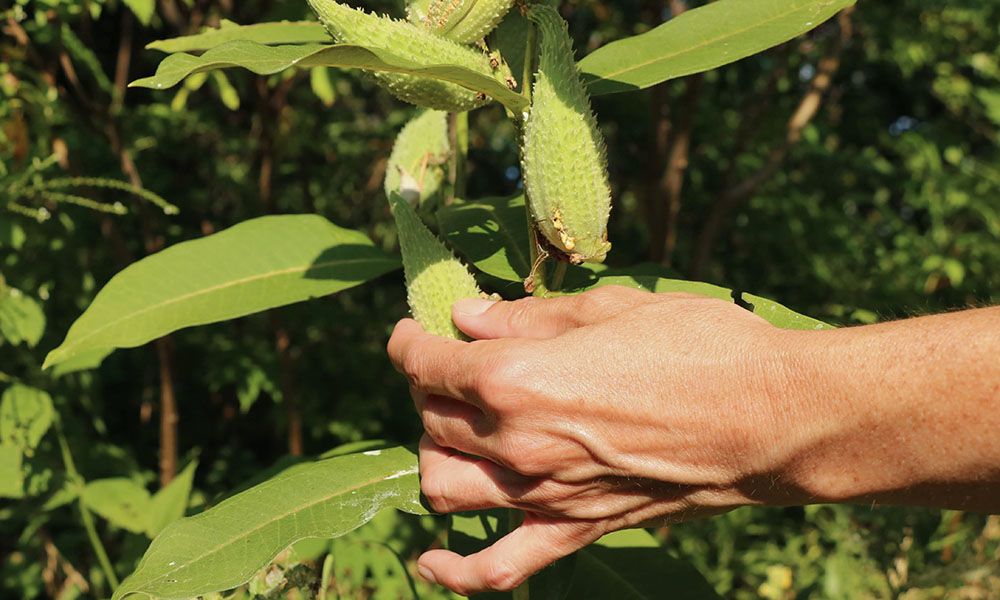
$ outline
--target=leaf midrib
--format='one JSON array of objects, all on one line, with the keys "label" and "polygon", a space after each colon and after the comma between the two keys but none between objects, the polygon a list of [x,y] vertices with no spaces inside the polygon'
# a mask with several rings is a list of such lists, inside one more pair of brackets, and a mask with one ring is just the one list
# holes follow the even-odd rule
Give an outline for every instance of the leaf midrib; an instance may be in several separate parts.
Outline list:
[{"label": "leaf midrib", "polygon": [[[390,477],[394,479],[418,473],[418,468],[412,468],[404,471],[383,475],[377,478],[339,491],[317,499],[313,501],[290,510],[255,527],[223,543],[188,561],[172,570],[168,571],[144,584],[144,589],[163,581],[171,575],[202,560],[243,539],[271,524],[275,523],[293,514],[307,509],[347,493],[353,491],[388,480]],[[128,593],[138,592],[140,588],[136,590]]]},{"label": "leaf midrib", "polygon": [[[250,276],[198,290],[149,306],[92,330],[88,333],[78,337],[70,348],[78,347],[86,340],[111,327],[128,321],[152,311],[192,298],[220,290],[271,277],[278,277],[308,270],[369,262],[395,262],[387,258],[362,258],[358,259],[331,261],[306,265]],[[68,348],[63,350],[60,354],[66,354]]]},{"label": "leaf midrib", "polygon": [[818,0],[811,5],[793,9],[769,19],[755,22],[755,24],[719,37],[691,46],[677,52],[640,63],[634,64],[629,67],[603,75],[587,84],[589,86],[618,76],[622,74],[637,70],[659,62],[669,60],[711,44],[740,35],[761,26],[786,17],[801,11],[813,9],[818,5],[827,6],[835,4],[837,0]]}]

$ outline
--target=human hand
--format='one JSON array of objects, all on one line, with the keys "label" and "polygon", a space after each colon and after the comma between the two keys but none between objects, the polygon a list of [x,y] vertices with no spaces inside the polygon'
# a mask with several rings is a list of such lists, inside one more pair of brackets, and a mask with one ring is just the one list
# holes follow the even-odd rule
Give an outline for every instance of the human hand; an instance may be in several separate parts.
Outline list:
[{"label": "human hand", "polygon": [[653,294],[620,287],[605,287],[578,296],[496,303],[474,300],[455,303],[455,324],[476,341],[468,343],[426,335],[414,320],[400,321],[388,345],[395,367],[407,375],[426,433],[420,447],[421,488],[434,511],[451,512],[503,507],[525,510],[525,523],[492,546],[467,558],[444,550],[433,550],[420,557],[422,575],[461,594],[512,589],[538,570],[611,532],[652,522],[677,522],[723,512],[747,504],[786,503],[789,499],[773,485],[787,456],[782,444],[796,415],[794,409],[776,406],[782,381],[789,380],[781,365],[782,331],[732,303],[686,294]]}]

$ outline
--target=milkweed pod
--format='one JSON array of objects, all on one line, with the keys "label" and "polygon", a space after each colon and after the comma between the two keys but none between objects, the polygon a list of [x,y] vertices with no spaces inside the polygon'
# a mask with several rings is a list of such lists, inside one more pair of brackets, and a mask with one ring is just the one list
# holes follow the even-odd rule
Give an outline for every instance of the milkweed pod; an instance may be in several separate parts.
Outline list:
[{"label": "milkweed pod", "polygon": [[522,142],[522,169],[525,187],[536,226],[552,247],[562,252],[573,263],[602,262],[611,246],[607,239],[607,227],[611,205],[605,145],[574,59],[572,45],[565,22],[554,8],[544,5],[532,5],[527,16],[538,26],[540,50],[539,65]]},{"label": "milkweed pod", "polygon": [[425,226],[409,203],[396,193],[392,193],[389,200],[397,226],[403,260],[408,302],[414,317],[429,334],[456,339],[467,339],[453,323],[451,309],[454,302],[461,299],[481,297],[481,293],[471,273],[433,233]]},{"label": "milkweed pod", "polygon": [[515,0],[429,0],[419,0],[411,4],[409,17],[412,22],[422,24],[436,34],[460,43],[474,43],[482,39],[498,25],[513,6]]},{"label": "milkweed pod", "polygon": [[411,0],[406,4],[407,17],[410,22],[416,25],[424,25],[432,0]]},{"label": "milkweed pod", "polygon": [[447,113],[428,109],[420,112],[406,125],[397,137],[387,165],[384,187],[388,199],[394,191],[415,206],[419,206],[439,192],[445,175],[443,166],[449,158],[451,150],[448,128]]},{"label": "milkweed pod", "polygon": [[[481,50],[461,45],[433,34],[425,28],[407,22],[370,14],[330,0],[309,0],[310,5],[330,34],[339,43],[350,44],[383,49],[419,64],[430,65],[454,64],[503,81],[504,75],[493,68]],[[432,109],[455,112],[469,111],[487,104],[490,100],[484,95],[454,83],[403,73],[376,71],[372,73],[379,84],[401,100]]]}]

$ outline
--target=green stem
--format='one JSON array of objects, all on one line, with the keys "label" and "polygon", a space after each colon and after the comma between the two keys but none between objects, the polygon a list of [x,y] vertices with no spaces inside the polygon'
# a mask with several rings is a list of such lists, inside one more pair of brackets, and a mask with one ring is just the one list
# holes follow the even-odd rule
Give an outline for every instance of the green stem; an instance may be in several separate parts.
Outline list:
[{"label": "green stem", "polygon": [[467,112],[450,113],[448,120],[448,132],[450,145],[454,150],[450,161],[449,180],[450,189],[446,199],[446,205],[450,205],[456,198],[463,199],[466,195],[466,189],[467,175],[466,170],[468,150],[469,129],[468,116]]},{"label": "green stem", "polygon": [[[544,261],[539,261],[539,251],[535,236],[534,221],[530,209],[530,200],[525,189],[526,203],[526,216],[528,224],[529,238],[529,254],[533,271],[529,276],[535,277],[533,282],[534,288],[533,295],[543,297],[549,292],[546,283],[546,271]],[[522,93],[530,105],[532,95],[537,58],[539,50],[537,29],[535,25],[529,22],[529,26],[526,37],[526,47],[524,65],[524,70],[522,78]],[[523,120],[518,126],[519,134],[523,132]],[[519,116],[523,119],[523,115]]]},{"label": "green stem", "polygon": [[[81,498],[78,501],[78,507],[85,530],[103,572],[113,592],[119,587],[119,581],[97,532],[93,517]],[[69,480],[82,488],[83,480],[77,471],[64,435],[60,426],[57,421],[57,433],[62,456]]]},{"label": "green stem", "polygon": [[456,165],[455,196],[461,199],[465,199],[467,190],[467,161],[469,145],[469,116],[468,112],[463,112],[456,115],[455,131],[456,135],[456,142],[455,146],[456,156]]},{"label": "green stem", "polygon": [[555,292],[558,292],[561,288],[563,284],[565,275],[568,267],[568,263],[560,261],[557,265],[551,279],[550,285],[550,289]]}]

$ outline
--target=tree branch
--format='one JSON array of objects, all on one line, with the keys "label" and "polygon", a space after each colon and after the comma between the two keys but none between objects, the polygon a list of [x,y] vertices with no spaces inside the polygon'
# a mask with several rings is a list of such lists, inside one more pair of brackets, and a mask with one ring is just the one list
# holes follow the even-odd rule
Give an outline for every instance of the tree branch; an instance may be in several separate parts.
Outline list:
[{"label": "tree branch", "polygon": [[841,51],[852,34],[850,15],[853,9],[847,8],[840,13],[839,20],[841,31],[827,55],[819,62],[816,73],[808,89],[787,123],[785,137],[781,144],[770,152],[764,163],[758,170],[736,185],[723,191],[717,198],[698,236],[688,278],[696,280],[702,278],[714,245],[732,211],[740,204],[753,196],[757,190],[775,174],[782,165],[792,149],[801,139],[803,130],[819,112],[824,96],[832,84],[832,78],[839,65]]}]

